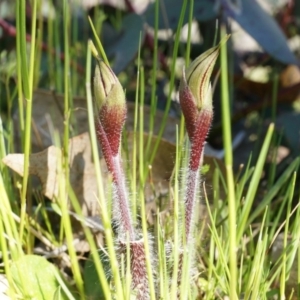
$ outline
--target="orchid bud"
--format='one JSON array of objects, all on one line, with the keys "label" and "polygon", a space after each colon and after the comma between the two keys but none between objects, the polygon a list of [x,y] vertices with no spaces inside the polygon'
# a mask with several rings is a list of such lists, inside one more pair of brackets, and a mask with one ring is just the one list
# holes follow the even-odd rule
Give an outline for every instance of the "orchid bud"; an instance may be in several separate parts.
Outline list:
[{"label": "orchid bud", "polygon": [[[212,98],[212,94],[210,81],[210,77],[219,54],[220,44],[216,47],[212,48],[205,52],[193,61],[187,69],[183,71],[183,75],[180,84],[179,93],[180,103],[184,117],[187,131],[191,144],[186,186],[186,190],[184,202],[185,204],[185,229],[186,243],[189,244],[192,240],[194,228],[194,217],[195,205],[197,198],[197,187],[199,183],[199,169],[202,163],[205,141],[212,122],[213,115]],[[182,263],[179,268],[180,273],[182,269]]]},{"label": "orchid bud", "polygon": [[191,93],[192,93],[196,106],[199,111],[203,108],[212,108],[212,101],[210,87],[210,77],[219,54],[219,46],[215,46],[217,47],[212,48],[205,52],[193,61],[188,68],[185,73],[184,80],[186,80],[185,84],[189,87]]},{"label": "orchid bud", "polygon": [[211,74],[219,53],[219,46],[217,46],[208,50],[194,60],[186,70],[183,70],[183,75],[180,84],[180,102],[183,114],[185,116],[187,132],[191,140],[195,134],[195,128],[199,122],[200,112],[204,113],[204,111],[212,116],[212,96],[210,80]]},{"label": "orchid bud", "polygon": [[126,103],[124,91],[118,79],[110,67],[102,60],[98,59],[95,71],[94,82],[94,93],[96,105],[98,112],[98,118],[96,123],[96,127],[102,126],[111,149],[113,156],[117,155],[119,149],[122,129],[126,118]]},{"label": "orchid bud", "polygon": [[94,92],[96,103],[100,110],[103,105],[116,106],[114,105],[121,106],[125,106],[125,95],[122,87],[118,79],[110,67],[102,60],[98,59],[95,71],[94,84]]}]

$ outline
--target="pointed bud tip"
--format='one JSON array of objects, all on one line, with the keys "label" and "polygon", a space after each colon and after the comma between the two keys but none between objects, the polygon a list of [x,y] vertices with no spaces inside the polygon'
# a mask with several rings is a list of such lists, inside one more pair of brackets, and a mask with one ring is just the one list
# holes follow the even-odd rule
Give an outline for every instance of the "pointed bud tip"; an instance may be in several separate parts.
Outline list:
[{"label": "pointed bud tip", "polygon": [[118,79],[110,67],[101,59],[97,59],[97,62],[95,70],[94,81],[94,94],[96,105],[100,112],[103,106],[114,107],[117,109],[121,106],[124,107],[126,102],[125,99],[125,95],[122,87]]},{"label": "pointed bud tip", "polygon": [[186,71],[186,77],[187,83],[194,97],[198,111],[205,107],[211,106],[212,99],[207,95],[209,94],[210,78],[212,72],[219,53],[219,47],[217,46],[207,51],[194,60]]},{"label": "pointed bud tip", "polygon": [[183,74],[180,83],[179,93],[180,103],[186,123],[186,128],[190,139],[193,140],[198,122],[204,115],[208,115],[210,120],[207,127],[209,129],[213,114],[212,91],[210,79],[214,66],[219,55],[220,47],[228,40],[229,36],[224,37],[219,44],[219,45],[208,50],[195,59],[186,70],[183,67]]},{"label": "pointed bud tip", "polygon": [[188,88],[193,97],[196,106],[199,112],[203,108],[212,109],[212,96],[210,83],[210,79],[214,66],[219,55],[219,51],[221,46],[228,40],[229,36],[230,35],[226,35],[217,46],[210,49],[205,52],[196,58],[184,72],[181,80],[180,87],[180,91]]},{"label": "pointed bud tip", "polygon": [[94,96],[97,110],[96,119],[96,125],[102,127],[105,135],[99,136],[101,144],[104,145],[108,142],[112,155],[117,155],[118,153],[121,139],[121,135],[126,117],[126,111],[127,113],[125,94],[123,88],[118,79],[112,70],[104,61],[97,59],[97,63],[95,71],[94,82]]}]

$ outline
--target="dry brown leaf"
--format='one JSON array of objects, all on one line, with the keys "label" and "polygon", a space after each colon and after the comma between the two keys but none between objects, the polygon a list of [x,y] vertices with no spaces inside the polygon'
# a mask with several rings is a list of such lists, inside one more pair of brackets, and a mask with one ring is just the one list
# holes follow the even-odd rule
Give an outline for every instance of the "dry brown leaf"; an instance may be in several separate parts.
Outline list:
[{"label": "dry brown leaf", "polygon": [[[83,214],[85,216],[91,216],[99,214],[97,198],[97,190],[95,170],[94,164],[92,160],[92,156],[90,140],[88,132],[70,139],[69,144],[69,153],[70,181],[71,185],[81,205]],[[53,201],[58,195],[58,167],[61,160],[61,149],[51,145],[50,147],[41,152],[30,155],[30,162],[29,175],[36,175],[41,181],[43,194]],[[3,160],[4,163],[20,175],[23,176],[24,168],[24,154],[8,154]],[[101,159],[100,162],[103,170],[105,168],[105,162]]]},{"label": "dry brown leaf", "polygon": [[[167,194],[169,187],[169,180],[172,174],[174,166],[176,146],[172,143],[164,139],[161,138],[157,153],[151,166],[147,166],[151,168],[148,183],[151,182],[154,184],[156,192],[159,194]],[[128,151],[130,159],[133,159],[131,154],[133,147],[133,140],[134,136],[133,132],[128,132],[127,136],[128,148],[124,151]],[[150,136],[145,132],[143,136],[143,141],[144,149],[146,149]],[[150,149],[151,154],[153,150],[153,147],[157,140],[157,136],[151,136]],[[137,147],[137,155],[135,159],[137,160],[137,170],[139,170],[139,147]],[[151,189],[150,184],[146,188],[146,192]],[[136,144],[139,145],[139,137],[137,136]],[[150,195],[146,198],[149,200]]]}]

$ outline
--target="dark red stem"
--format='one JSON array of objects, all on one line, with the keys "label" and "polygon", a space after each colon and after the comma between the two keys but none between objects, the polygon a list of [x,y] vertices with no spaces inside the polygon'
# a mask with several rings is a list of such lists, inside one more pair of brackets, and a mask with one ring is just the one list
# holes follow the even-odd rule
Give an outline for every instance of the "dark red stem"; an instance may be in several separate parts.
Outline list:
[{"label": "dark red stem", "polygon": [[[135,241],[135,235],[134,230],[133,223],[129,207],[129,203],[127,195],[128,195],[126,188],[125,182],[125,178],[121,166],[120,156],[119,154],[113,158],[115,175],[116,175],[114,182],[116,189],[116,195],[117,199],[113,200],[115,201],[114,205],[117,205],[116,209],[118,210],[120,219],[120,232],[121,236],[120,237],[125,239],[127,238],[126,234],[128,231],[130,241]],[[117,215],[118,218],[118,212]]]},{"label": "dark red stem", "polygon": [[187,132],[190,140],[192,141],[195,130],[195,127],[197,122],[197,118],[198,110],[196,106],[195,101],[191,92],[190,91],[189,87],[184,82],[184,86],[179,90],[180,94],[179,95],[180,103],[183,114],[185,118],[185,123]]},{"label": "dark red stem", "polygon": [[95,123],[96,132],[97,138],[100,144],[104,158],[106,162],[108,169],[108,171],[112,174],[113,180],[114,181],[116,180],[116,176],[114,166],[113,157],[110,145],[108,141],[107,136],[100,121],[98,119]]},{"label": "dark red stem", "polygon": [[[150,299],[150,291],[148,281],[148,276],[146,263],[146,259],[153,259],[146,256],[144,244],[143,239],[137,241],[129,242],[130,252],[130,267],[132,279],[132,289],[136,291],[136,298],[134,299],[141,300],[146,300]],[[127,249],[127,244],[120,241],[120,245],[123,253],[125,254]]]},{"label": "dark red stem", "polygon": [[191,141],[191,150],[189,162],[189,168],[187,182],[187,187],[185,199],[185,220],[186,242],[190,242],[192,237],[193,221],[193,217],[194,213],[197,194],[197,184],[199,184],[199,169],[202,163],[202,159],[204,150],[205,141],[206,137],[211,125],[212,119],[212,111],[204,109],[198,114],[193,134]]},{"label": "dark red stem", "polygon": [[126,106],[122,107],[110,107],[107,105],[103,105],[100,110],[99,115],[99,119],[107,138],[107,140],[111,150],[113,156],[115,156],[119,153],[119,149],[121,140],[122,130],[125,122],[127,110]]},{"label": "dark red stem", "polygon": [[124,175],[121,167],[119,153],[114,156],[111,147],[106,134],[100,121],[97,121],[95,125],[96,125],[96,133],[98,140],[100,143],[104,158],[106,162],[109,171],[112,175],[112,179],[116,189],[115,191],[117,199],[114,199],[114,205],[118,211],[117,218],[119,218],[120,224],[121,234],[124,234],[123,238],[126,238],[126,232],[130,233],[129,234],[130,240],[134,240],[134,230],[132,220],[130,213],[128,200],[126,188],[125,183]]},{"label": "dark red stem", "polygon": [[211,125],[213,116],[212,110],[204,109],[202,109],[200,113],[198,115],[195,123],[194,130],[191,140],[191,151],[189,165],[190,169],[194,171],[199,169],[200,162],[205,143],[205,141]]}]

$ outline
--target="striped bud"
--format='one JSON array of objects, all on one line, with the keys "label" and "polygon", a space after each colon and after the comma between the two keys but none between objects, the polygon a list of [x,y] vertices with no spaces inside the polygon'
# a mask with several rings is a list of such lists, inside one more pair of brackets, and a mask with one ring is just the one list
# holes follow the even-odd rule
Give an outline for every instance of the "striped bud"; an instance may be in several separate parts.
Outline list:
[{"label": "striped bud", "polygon": [[121,138],[122,129],[126,118],[126,111],[127,113],[125,94],[123,88],[118,79],[110,67],[102,60],[98,59],[95,71],[94,82],[94,94],[98,116],[96,119],[96,127],[98,131],[100,130],[99,126],[102,126],[104,132],[109,143],[113,157],[118,154]]},{"label": "striped bud", "polygon": [[208,50],[194,60],[186,70],[183,70],[183,75],[180,84],[180,103],[185,118],[187,131],[190,139],[192,140],[195,133],[195,128],[199,120],[199,116],[203,110],[212,115],[212,96],[210,78],[212,72],[219,53],[219,46],[217,46]]}]

